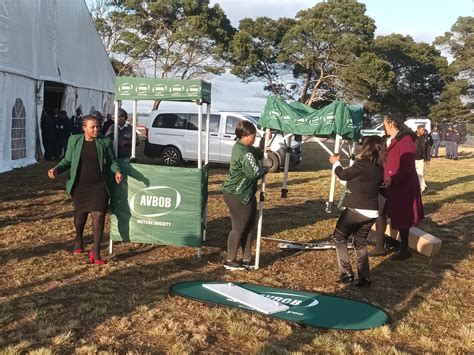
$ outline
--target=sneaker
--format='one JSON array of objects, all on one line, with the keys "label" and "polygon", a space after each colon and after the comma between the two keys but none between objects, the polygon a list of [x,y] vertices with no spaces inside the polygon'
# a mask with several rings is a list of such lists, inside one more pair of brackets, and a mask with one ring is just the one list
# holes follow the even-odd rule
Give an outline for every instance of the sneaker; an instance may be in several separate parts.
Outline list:
[{"label": "sneaker", "polygon": [[245,270],[245,267],[242,265],[234,261],[226,261],[224,264],[225,269],[233,271],[236,270]]},{"label": "sneaker", "polygon": [[243,261],[242,263],[242,267],[243,267],[247,270],[254,269],[255,267],[256,266],[249,261]]}]

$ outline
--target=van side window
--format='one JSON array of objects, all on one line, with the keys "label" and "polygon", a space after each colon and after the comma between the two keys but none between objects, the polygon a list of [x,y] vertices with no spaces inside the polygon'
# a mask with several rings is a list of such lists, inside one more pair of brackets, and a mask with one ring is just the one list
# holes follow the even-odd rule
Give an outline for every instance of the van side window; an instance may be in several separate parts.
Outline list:
[{"label": "van side window", "polygon": [[[187,129],[190,130],[198,130],[198,114],[188,114]],[[210,116],[210,132],[212,132],[216,133],[219,131],[220,115],[212,114]],[[202,119],[202,131],[205,131],[206,127],[206,116],[207,115],[203,114]]]},{"label": "van side window", "polygon": [[237,125],[241,120],[240,118],[233,116],[227,116],[226,125],[226,133],[229,134],[235,134],[235,130]]},{"label": "van side window", "polygon": [[185,127],[186,120],[179,116],[175,114],[159,114],[155,119],[152,125],[152,127],[157,128],[165,128],[184,129]]}]

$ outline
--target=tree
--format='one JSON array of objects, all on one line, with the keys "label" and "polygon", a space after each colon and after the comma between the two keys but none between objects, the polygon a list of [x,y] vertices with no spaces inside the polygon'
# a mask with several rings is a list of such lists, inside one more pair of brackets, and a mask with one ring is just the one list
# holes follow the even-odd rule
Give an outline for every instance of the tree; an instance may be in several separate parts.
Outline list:
[{"label": "tree", "polygon": [[281,77],[291,71],[294,77],[303,84],[298,100],[309,105],[317,105],[328,100],[332,100],[337,97],[341,85],[340,76],[342,68],[359,55],[369,46],[373,39],[375,29],[374,20],[365,15],[365,5],[350,0],[334,0],[323,3],[319,3],[313,7],[299,12],[295,20],[287,19],[272,20],[267,18],[258,18],[254,21],[247,19],[241,21],[239,31],[232,43],[233,66],[231,71],[245,81],[266,80],[268,90],[278,94],[284,94]]},{"label": "tree", "polygon": [[392,87],[396,78],[396,73],[392,70],[391,63],[382,59],[373,52],[365,52],[358,59],[353,61],[345,68],[341,75],[341,79],[343,82],[343,88],[344,98],[348,101],[358,101],[362,103],[369,120],[374,114],[382,112],[384,108],[382,104],[384,98]]},{"label": "tree", "polygon": [[209,8],[209,0],[157,0],[153,1],[131,0],[124,0],[122,6],[123,22],[127,28],[121,33],[118,43],[113,46],[113,51],[134,61],[138,70],[145,72],[151,71],[153,77],[190,79],[191,78],[201,78],[208,73],[219,74],[224,72],[228,62],[227,49],[235,30],[218,4]]},{"label": "tree", "polygon": [[469,87],[467,80],[455,80],[446,86],[440,97],[439,103],[431,107],[430,119],[436,122],[442,122],[446,120],[451,122],[462,121],[474,122],[474,113],[471,112],[471,108],[467,105],[463,104],[461,100],[461,95],[466,95]]},{"label": "tree", "polygon": [[231,73],[239,77],[245,82],[265,80],[266,84],[265,89],[277,95],[285,97],[288,93],[280,79],[282,75],[291,73],[291,65],[286,63],[282,63],[277,60],[282,51],[281,44],[284,35],[294,23],[294,19],[282,18],[275,20],[265,17],[259,17],[254,20],[247,18],[240,21],[239,30],[234,36],[230,46],[230,51],[232,55],[232,66]]},{"label": "tree", "polygon": [[442,36],[437,37],[434,42],[438,47],[446,51],[452,55],[454,60],[450,65],[450,69],[456,80],[450,83],[446,86],[439,99],[439,103],[431,108],[430,118],[438,122],[447,119],[452,121],[464,120],[474,122],[474,97],[473,93],[474,73],[474,17],[469,17],[460,17],[452,27],[450,32],[447,32]]},{"label": "tree", "polygon": [[428,116],[430,106],[434,104],[439,96],[445,84],[445,80],[449,80],[449,72],[446,58],[442,57],[435,47],[426,43],[416,43],[412,37],[398,34],[394,34],[386,36],[380,36],[375,39],[372,51],[382,60],[390,64],[390,70],[396,75],[387,90],[377,97],[381,110],[388,112],[399,112],[408,116]]},{"label": "tree", "polygon": [[320,101],[332,101],[337,97],[341,87],[340,75],[343,68],[348,65],[350,61],[359,56],[370,44],[373,40],[375,28],[374,20],[365,15],[366,8],[364,4],[353,1],[334,0],[326,3],[320,3],[309,9],[298,12],[295,25],[291,27],[282,40],[283,51],[279,57],[280,61],[293,64],[294,77],[302,79],[303,83],[299,100],[309,105],[313,105]]}]

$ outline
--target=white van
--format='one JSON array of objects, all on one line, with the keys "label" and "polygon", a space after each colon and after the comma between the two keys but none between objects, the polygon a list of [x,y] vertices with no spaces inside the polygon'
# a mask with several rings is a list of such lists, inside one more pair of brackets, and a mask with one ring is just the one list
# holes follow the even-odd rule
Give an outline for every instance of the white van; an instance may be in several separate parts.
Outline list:
[{"label": "white van", "polygon": [[[197,161],[197,145],[198,113],[168,113],[155,110],[150,114],[146,129],[146,139],[144,153],[147,157],[160,157],[164,165],[177,166],[183,161]],[[218,114],[210,114],[210,133],[209,162],[230,164],[232,148],[235,143],[235,128],[242,119],[252,122],[258,128],[258,121],[252,116],[245,114],[230,112],[222,112]],[[268,157],[271,164],[270,171],[274,171],[283,166],[286,152],[286,143],[281,134],[275,134],[271,141],[270,150]],[[301,161],[301,150],[293,139],[290,158],[290,162],[294,164]],[[205,146],[205,129],[206,115],[203,113],[203,150]],[[258,145],[264,132],[257,128],[257,137],[255,145]]]},{"label": "white van", "polygon": [[[428,119],[419,119],[411,118],[413,119],[408,119],[404,122],[406,126],[407,126],[415,132],[416,132],[417,128],[419,125],[423,125],[428,133],[431,132],[431,121]],[[383,123],[378,124],[378,125],[371,129],[362,129],[361,132],[362,137],[376,135],[381,137],[385,135],[385,131],[384,128]]]}]

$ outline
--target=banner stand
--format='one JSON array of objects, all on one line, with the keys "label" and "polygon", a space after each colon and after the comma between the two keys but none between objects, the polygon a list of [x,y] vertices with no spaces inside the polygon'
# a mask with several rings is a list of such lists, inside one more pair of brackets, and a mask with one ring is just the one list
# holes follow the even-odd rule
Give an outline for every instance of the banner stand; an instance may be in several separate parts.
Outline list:
[{"label": "banner stand", "polygon": [[[132,134],[132,145],[131,160],[133,163],[136,159],[136,148],[137,104],[138,100],[183,101],[194,102],[199,106],[198,113],[198,130],[201,134],[198,134],[198,169],[203,170],[202,162],[203,158],[202,149],[203,103],[206,103],[206,129],[205,133],[206,141],[204,158],[206,170],[209,160],[209,141],[210,137],[209,130],[210,125],[211,95],[211,84],[201,80],[158,79],[127,77],[116,77],[116,91],[114,103],[114,114],[115,118],[114,127],[114,140],[113,144],[116,156],[118,156],[118,135],[119,131],[118,120],[118,112],[121,105],[122,99],[133,100],[132,131],[136,134]],[[207,202],[201,207],[201,243],[206,240],[207,214]],[[109,254],[113,254],[113,241],[111,235],[109,243]],[[198,247],[198,257],[201,257],[202,253],[201,247]],[[203,190],[201,187],[201,195]]]}]

